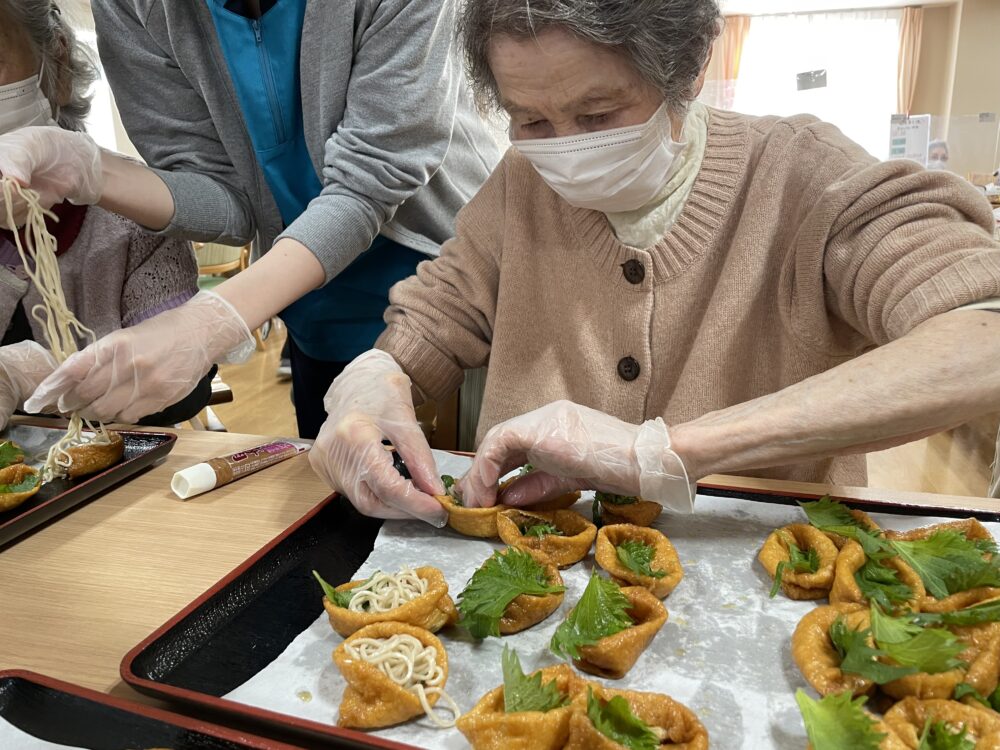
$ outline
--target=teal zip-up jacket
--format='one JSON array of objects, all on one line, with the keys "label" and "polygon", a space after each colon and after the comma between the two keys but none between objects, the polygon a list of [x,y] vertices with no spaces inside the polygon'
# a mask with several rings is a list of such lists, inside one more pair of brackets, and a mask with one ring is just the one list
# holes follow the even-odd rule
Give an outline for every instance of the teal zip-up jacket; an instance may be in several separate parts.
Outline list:
[{"label": "teal zip-up jacket", "polygon": [[453,233],[454,216],[480,186],[499,158],[499,150],[478,116],[466,85],[454,28],[457,0],[307,0],[300,61],[304,132],[313,165],[324,186],[318,197],[286,228],[259,167],[205,0],[92,0],[100,53],[128,134],[145,161],[160,174],[173,195],[176,213],[164,232],[187,239],[242,244],[257,236],[257,253],[270,247],[278,236],[292,237],[311,249],[331,279],[366,249],[378,233],[432,256]]}]

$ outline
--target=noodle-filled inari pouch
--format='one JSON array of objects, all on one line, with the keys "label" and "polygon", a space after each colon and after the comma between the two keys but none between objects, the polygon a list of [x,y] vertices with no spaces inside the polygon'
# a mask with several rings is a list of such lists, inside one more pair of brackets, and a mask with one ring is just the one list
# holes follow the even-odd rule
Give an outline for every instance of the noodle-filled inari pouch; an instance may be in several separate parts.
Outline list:
[{"label": "noodle-filled inari pouch", "polygon": [[440,570],[424,565],[413,570],[405,569],[396,574],[375,573],[370,579],[352,581],[332,588],[314,572],[324,590],[324,606],[333,629],[346,638],[364,626],[379,622],[393,621],[406,623],[435,632],[458,621],[458,612],[448,592],[448,586]]},{"label": "noodle-filled inari pouch", "polygon": [[41,484],[41,478],[39,472],[33,468],[23,463],[13,463],[7,467],[0,469],[0,512],[12,510],[22,504],[39,491]]},{"label": "noodle-filled inari pouch", "polygon": [[925,598],[925,588],[919,575],[900,557],[889,557],[883,560],[868,560],[860,544],[853,540],[848,540],[839,551],[834,568],[834,580],[829,596],[830,604],[868,604],[872,595],[884,609],[898,611],[907,610],[918,611],[920,602]]},{"label": "noodle-filled inari pouch", "polygon": [[597,492],[595,496],[595,523],[600,522],[607,525],[618,524],[630,524],[638,526],[650,526],[662,513],[663,507],[659,503],[648,501],[638,497],[615,495],[607,493]]},{"label": "noodle-filled inari pouch", "polygon": [[542,553],[560,568],[566,568],[582,560],[589,552],[597,533],[596,526],[572,510],[540,511],[510,508],[501,511],[497,517],[498,534],[505,543],[516,548]]},{"label": "noodle-filled inari pouch", "polygon": [[660,600],[667,597],[681,581],[684,573],[676,551],[669,539],[655,529],[627,524],[616,524],[603,527],[597,534],[595,561],[620,585],[644,587]]},{"label": "noodle-filled inari pouch", "polygon": [[515,653],[504,648],[504,684],[490,691],[480,699],[473,709],[459,718],[456,724],[474,750],[561,750],[566,744],[569,734],[570,717],[574,710],[572,698],[581,689],[583,682],[567,664],[544,668],[528,676],[523,674]]},{"label": "noodle-filled inari pouch", "polygon": [[499,504],[491,507],[478,507],[472,508],[463,506],[460,498],[452,494],[436,496],[437,501],[448,511],[448,526],[462,535],[477,538],[498,538],[497,523],[497,514],[505,507]]},{"label": "noodle-filled inari pouch", "polygon": [[[333,659],[347,683],[340,706],[338,726],[366,729],[392,726],[424,714],[437,703],[448,677],[448,661],[445,649],[438,638],[425,629],[398,622],[377,622],[360,629],[346,639],[333,653]],[[392,678],[392,673],[401,678],[410,675],[411,687]],[[428,656],[422,656],[418,665],[411,655],[428,650]],[[394,642],[401,643],[399,650],[393,651]],[[426,680],[416,679],[426,672]]]},{"label": "noodle-filled inari pouch", "polygon": [[992,622],[969,626],[948,628],[967,649],[958,654],[961,665],[949,670],[932,673],[918,672],[887,683],[881,686],[883,692],[894,698],[947,699],[952,697],[957,686],[962,683],[968,684],[983,696],[989,695],[996,689],[1000,675],[1000,623]]},{"label": "noodle-filled inari pouch", "polygon": [[[971,746],[979,750],[1000,750],[1000,715],[951,700],[921,700],[910,697],[897,702],[883,716],[884,723],[901,741],[905,747],[914,750],[926,747],[945,747],[959,749]],[[966,739],[972,745],[959,743],[953,739],[946,745],[939,744],[943,735],[958,735],[964,731]],[[927,738],[922,744],[921,739],[926,733],[933,744],[928,744]]]},{"label": "noodle-filled inari pouch", "polygon": [[829,593],[834,580],[834,567],[837,557],[837,547],[823,532],[808,524],[791,524],[772,532],[766,539],[758,555],[758,560],[774,581],[773,595],[779,586],[788,598],[799,600],[813,600],[826,597]]},{"label": "noodle-filled inari pouch", "polygon": [[841,617],[845,627],[855,631],[870,628],[870,610],[859,605],[839,604],[818,607],[808,612],[796,626],[791,642],[792,657],[805,679],[822,696],[849,691],[856,696],[871,693],[874,686],[873,681],[857,674],[845,672],[841,669],[841,657],[831,637],[831,628]]},{"label": "noodle-filled inari pouch", "polygon": [[67,470],[69,478],[76,478],[99,472],[120,461],[124,452],[124,442],[120,434],[114,431],[109,431],[110,442],[105,443],[92,441],[85,444],[75,446],[65,449],[71,460]]},{"label": "noodle-filled inari pouch", "polygon": [[[570,730],[566,750],[621,750],[628,747],[664,747],[688,750],[709,750],[709,738],[707,730],[694,713],[684,705],[663,694],[606,688],[595,683],[588,683],[587,688],[579,693],[575,700],[577,707],[570,719]],[[610,729],[627,730],[627,736],[637,740],[636,745],[626,746],[604,732]]]},{"label": "noodle-filled inari pouch", "polygon": [[572,660],[577,669],[609,679],[620,679],[629,671],[666,621],[668,613],[662,602],[643,587],[619,587],[617,583],[594,573],[581,598],[556,630],[550,642],[550,649],[558,656]]}]

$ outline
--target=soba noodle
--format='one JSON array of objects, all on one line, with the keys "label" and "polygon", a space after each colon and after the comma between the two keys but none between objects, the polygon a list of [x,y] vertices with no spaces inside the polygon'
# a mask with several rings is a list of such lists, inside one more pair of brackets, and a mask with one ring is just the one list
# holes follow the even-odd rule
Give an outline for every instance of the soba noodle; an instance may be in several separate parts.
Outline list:
[{"label": "soba noodle", "polygon": [[426,593],[428,586],[427,581],[421,578],[410,568],[404,566],[397,574],[390,574],[379,571],[363,584],[351,590],[352,597],[348,607],[350,611],[378,613],[390,611]]},{"label": "soba noodle", "polygon": [[[27,205],[27,219],[24,230],[25,240],[23,245],[18,231],[13,232],[15,244],[26,273],[41,296],[42,303],[33,307],[30,313],[42,328],[46,343],[56,360],[61,363],[77,350],[76,336],[90,343],[96,339],[94,332],[82,324],[68,307],[65,299],[57,257],[57,242],[45,225],[46,216],[56,221],[55,215],[41,207],[37,191],[22,186],[13,179],[0,176],[8,227],[16,227],[13,212],[13,200],[16,195]],[[86,443],[107,444],[112,440],[102,425],[94,426],[75,413],[70,416],[67,432],[48,452],[43,470],[43,480],[48,481],[55,477],[66,475],[73,459],[66,449]],[[85,426],[96,434],[90,440],[82,434]]]},{"label": "soba noodle", "polygon": [[[451,728],[461,712],[455,701],[443,690],[444,671],[437,663],[437,653],[433,647],[425,646],[416,638],[407,634],[397,634],[387,638],[362,638],[346,642],[344,646],[349,655],[374,665],[395,683],[416,694],[428,718],[439,728]],[[436,714],[427,699],[427,695],[437,695],[446,705],[446,710],[453,714],[453,718],[445,719]]]}]

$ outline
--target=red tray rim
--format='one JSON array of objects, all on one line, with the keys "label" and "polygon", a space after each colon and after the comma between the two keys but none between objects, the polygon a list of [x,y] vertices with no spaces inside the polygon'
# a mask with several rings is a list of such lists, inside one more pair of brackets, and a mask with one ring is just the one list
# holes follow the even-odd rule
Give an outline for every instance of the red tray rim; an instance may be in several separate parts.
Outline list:
[{"label": "red tray rim", "polygon": [[[390,750],[424,750],[418,747],[372,736],[362,732],[313,721],[162,683],[140,677],[132,671],[132,663],[143,651],[220,590],[240,576],[266,554],[318,514],[339,497],[339,493],[333,493],[318,504],[140,642],[125,655],[120,666],[120,675],[125,682],[143,692],[213,709],[239,718],[252,719],[282,729],[292,728],[325,737],[352,741],[369,747]],[[800,491],[784,491],[776,489],[765,489],[710,483],[698,483],[699,488],[703,488],[763,495],[809,499],[818,499],[823,494]],[[856,498],[847,493],[830,493],[831,497],[848,501],[853,504],[918,511],[917,515],[929,515],[928,511],[938,510],[953,513],[962,509],[956,508],[937,508],[909,503],[886,503],[864,498]],[[459,455],[474,455],[466,452],[449,451]]]},{"label": "red tray rim", "polygon": [[196,719],[107,694],[29,670],[21,669],[0,670],[0,680],[8,678],[20,679],[94,702],[209,736],[243,745],[254,750],[303,750],[300,746],[292,745],[246,733],[205,721]]}]

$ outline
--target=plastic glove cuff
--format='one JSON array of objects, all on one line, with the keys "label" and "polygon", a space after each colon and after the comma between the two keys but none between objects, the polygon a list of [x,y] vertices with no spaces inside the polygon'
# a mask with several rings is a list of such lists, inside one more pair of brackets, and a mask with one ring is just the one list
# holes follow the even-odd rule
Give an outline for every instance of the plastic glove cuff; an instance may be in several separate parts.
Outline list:
[{"label": "plastic glove cuff", "polygon": [[667,508],[678,513],[692,513],[696,487],[688,478],[687,472],[680,457],[670,447],[671,445],[668,428],[661,418],[643,423],[636,438],[634,446],[640,473],[640,494],[643,499],[658,502]]}]

